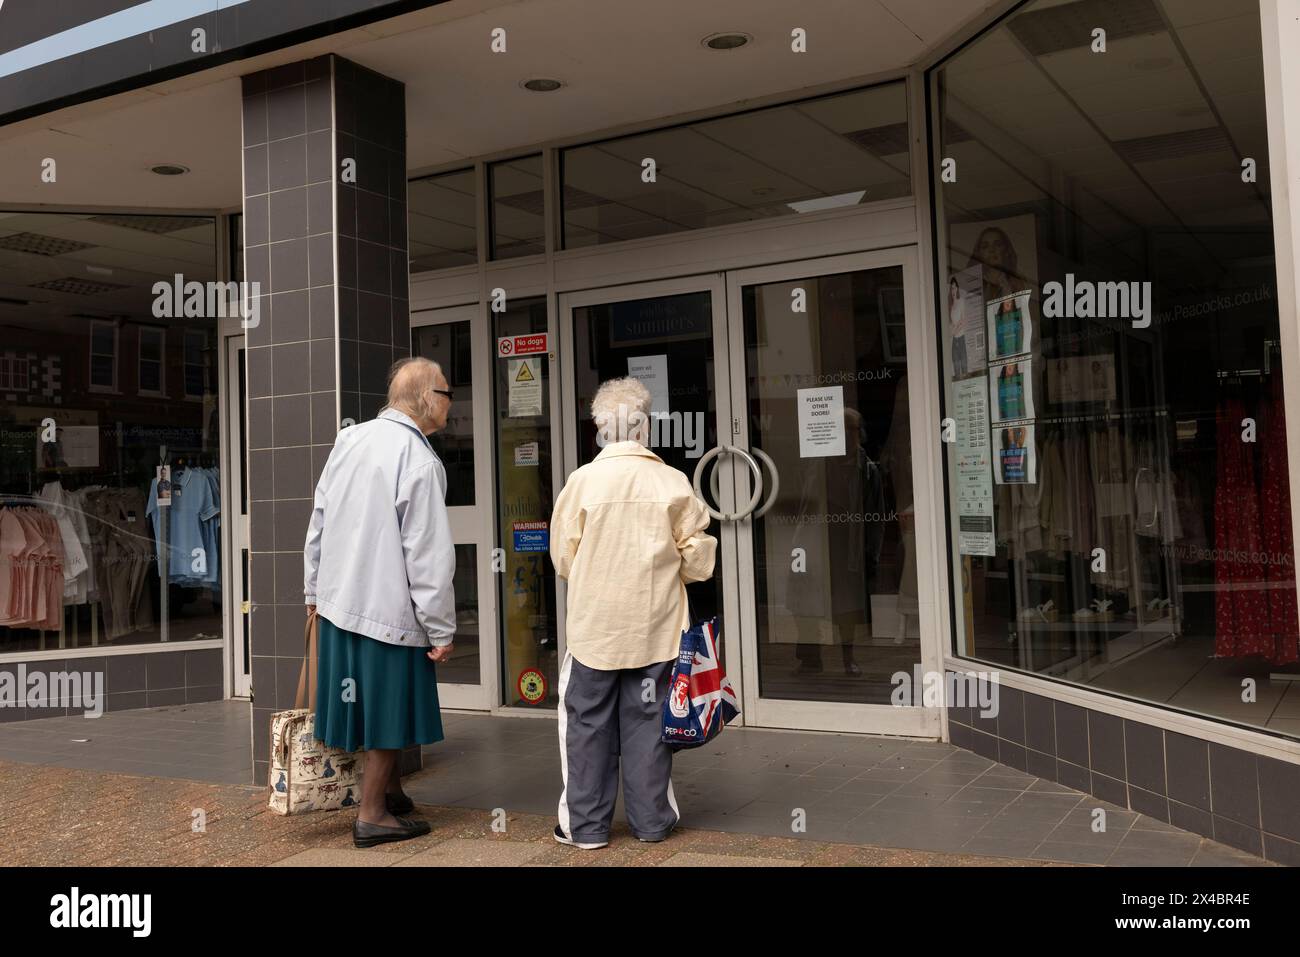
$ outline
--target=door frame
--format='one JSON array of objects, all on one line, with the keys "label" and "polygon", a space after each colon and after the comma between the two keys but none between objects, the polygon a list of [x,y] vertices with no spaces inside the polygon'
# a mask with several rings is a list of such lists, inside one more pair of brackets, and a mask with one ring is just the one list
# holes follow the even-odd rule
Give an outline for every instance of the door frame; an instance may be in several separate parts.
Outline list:
[{"label": "door frame", "polygon": [[[559,293],[556,326],[560,377],[559,428],[564,480],[577,468],[577,413],[574,400],[573,309],[583,306],[702,291],[712,294],[713,314],[715,396],[718,440],[749,449],[749,418],[737,411],[747,408],[744,335],[740,293],[742,286],[893,266],[903,269],[909,410],[913,471],[917,581],[936,581],[946,568],[935,545],[938,520],[932,506],[931,483],[941,480],[927,443],[938,420],[930,361],[932,357],[917,246],[910,245]],[[760,727],[899,735],[935,738],[941,735],[941,715],[936,708],[763,699],[759,695],[752,521],[747,517],[735,522],[720,522],[719,559],[722,563],[723,611],[730,623],[731,679],[742,705],[741,724]],[[942,617],[937,596],[918,588],[921,671],[942,673]],[[720,461],[720,511],[734,511],[736,500],[748,494],[748,468],[734,455]],[[563,617],[566,597],[562,586],[556,597]],[[735,649],[740,652],[740,667],[736,667]]]},{"label": "door frame", "polygon": [[[726,341],[727,312],[724,273],[716,272],[697,275],[603,287],[558,294],[557,338],[560,372],[559,430],[564,482],[578,466],[577,411],[575,403],[575,355],[573,333],[573,310],[585,306],[702,292],[710,293],[714,352],[714,393],[717,437],[720,443],[733,443],[734,418],[730,377],[731,365],[717,348]],[[722,606],[724,622],[739,620],[741,598],[737,573],[735,522],[719,522],[718,562],[722,565]],[[740,466],[733,455],[717,461],[720,501],[714,505],[725,513],[734,510],[735,470]],[[557,590],[558,613],[564,619],[568,590],[560,586]],[[734,667],[729,674],[739,697],[742,693],[743,676]],[[562,658],[567,648],[562,637],[560,647]]]},{"label": "door frame", "polygon": [[224,325],[219,331],[219,395],[222,406],[220,420],[223,433],[220,440],[221,474],[222,556],[224,634],[229,643],[224,654],[225,697],[248,699],[252,696],[250,597],[244,572],[251,557],[249,504],[244,495],[244,469],[247,451],[245,441],[247,387],[241,389],[238,373],[241,356],[247,361],[247,343],[241,327]]},{"label": "door frame", "polygon": [[[726,272],[728,321],[726,353],[731,363],[732,409],[747,409],[742,287],[879,268],[902,267],[903,275],[910,435],[916,556],[918,582],[936,581],[944,566],[934,547],[936,520],[927,491],[939,477],[930,466],[929,443],[938,421],[930,391],[932,385],[925,325],[927,313],[915,245],[738,269]],[[735,524],[740,597],[743,692],[737,687],[749,724],[765,727],[841,732],[938,737],[941,731],[939,709],[920,706],[919,688],[914,690],[917,703],[909,707],[763,698],[759,695],[757,618],[752,520],[745,518]],[[935,594],[918,586],[919,646],[922,672],[942,674],[941,625]],[[734,442],[742,448],[750,449],[749,417],[741,414]]]},{"label": "door frame", "polygon": [[475,571],[477,579],[480,672],[478,684],[439,682],[439,699],[443,706],[457,709],[489,711],[500,705],[497,586],[491,558],[495,544],[495,472],[492,403],[492,375],[488,316],[478,303],[421,308],[413,304],[410,314],[411,348],[414,355],[416,329],[468,321],[470,326],[472,380],[481,386],[474,389],[471,413],[474,441],[474,505],[447,507],[454,545],[475,545],[476,551]]}]

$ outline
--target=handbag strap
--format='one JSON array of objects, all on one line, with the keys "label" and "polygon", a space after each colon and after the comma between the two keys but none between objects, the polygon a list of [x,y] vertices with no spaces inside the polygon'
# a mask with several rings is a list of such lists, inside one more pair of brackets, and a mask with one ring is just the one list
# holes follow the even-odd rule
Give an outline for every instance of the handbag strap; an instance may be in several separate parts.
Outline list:
[{"label": "handbag strap", "polygon": [[313,712],[317,694],[318,619],[319,613],[313,609],[308,615],[304,632],[304,658],[297,688],[294,707],[298,709],[305,708]]}]

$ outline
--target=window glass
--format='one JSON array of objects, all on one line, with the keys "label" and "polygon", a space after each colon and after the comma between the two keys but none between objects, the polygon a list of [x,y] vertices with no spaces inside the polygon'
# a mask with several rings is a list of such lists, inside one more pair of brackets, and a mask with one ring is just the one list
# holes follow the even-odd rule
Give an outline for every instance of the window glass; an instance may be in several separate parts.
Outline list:
[{"label": "window glass", "polygon": [[475,172],[472,168],[409,181],[408,187],[410,267],[412,273],[477,263],[477,202]]},{"label": "window glass", "polygon": [[590,144],[562,152],[564,248],[575,248],[682,231],[851,206],[911,195],[906,86],[901,82]]},{"label": "window glass", "polygon": [[[472,415],[474,391],[470,350],[471,342],[471,322],[466,320],[413,327],[412,332],[412,355],[428,358],[438,363],[453,394],[445,428],[430,437],[430,442],[445,467],[447,475],[446,506],[473,506],[475,499],[475,479],[474,432]],[[418,313],[412,318],[419,323],[422,318]]]},{"label": "window glass", "polygon": [[0,587],[0,653],[214,639],[222,637],[219,441],[215,317],[177,301],[174,276],[204,284],[216,280],[216,227],[211,217],[0,212],[0,323],[4,328],[3,391],[0,395],[0,563],[10,587]]},{"label": "window glass", "polygon": [[[1257,0],[1134,0],[1120,8],[1078,3],[1030,2],[937,70],[939,269],[946,415],[953,419],[947,459],[956,651],[963,656],[1283,734],[1300,735],[1290,674],[1298,672],[1296,605],[1259,14]],[[1093,51],[1095,28],[1106,30],[1105,55]]]},{"label": "window glass", "polygon": [[544,183],[542,158],[539,154],[488,166],[488,176],[491,204],[490,259],[497,260],[544,253]]},{"label": "window glass", "polygon": [[[558,638],[555,571],[536,531],[547,527],[553,507],[549,355],[542,353],[505,358],[494,357],[494,408],[497,449],[497,527],[504,558],[502,573],[497,576],[501,589],[503,703],[507,706],[555,708],[558,694]],[[547,311],[544,296],[513,301],[503,313],[493,313],[493,339],[547,332]]]}]

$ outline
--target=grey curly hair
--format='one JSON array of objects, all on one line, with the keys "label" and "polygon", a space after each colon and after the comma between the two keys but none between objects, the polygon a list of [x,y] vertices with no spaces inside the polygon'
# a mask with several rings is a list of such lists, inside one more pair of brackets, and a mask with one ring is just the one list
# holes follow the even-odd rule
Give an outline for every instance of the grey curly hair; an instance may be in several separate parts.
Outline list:
[{"label": "grey curly hair", "polygon": [[591,414],[597,429],[598,444],[602,446],[609,443],[632,440],[646,446],[649,442],[650,420],[652,397],[646,386],[634,377],[622,377],[609,380],[600,385],[591,402]]}]

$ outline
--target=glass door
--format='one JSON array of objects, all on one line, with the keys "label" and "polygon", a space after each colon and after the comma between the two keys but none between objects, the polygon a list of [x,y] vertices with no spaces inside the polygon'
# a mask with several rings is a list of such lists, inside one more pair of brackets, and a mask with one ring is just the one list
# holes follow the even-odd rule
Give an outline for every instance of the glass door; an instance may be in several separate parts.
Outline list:
[{"label": "glass door", "polygon": [[920,411],[925,380],[914,253],[904,249],[728,273],[728,354],[732,362],[733,404],[739,416],[736,443],[764,462],[762,503],[736,523],[744,678],[743,703],[748,723],[762,726],[936,736],[938,712],[921,708],[917,675],[940,670],[935,642],[923,640],[923,630],[933,628],[933,602],[920,586],[929,553],[919,546],[918,517],[928,530],[932,517],[918,514],[913,450],[931,432]]},{"label": "glass door", "polygon": [[[938,736],[939,716],[909,691],[926,672],[941,672],[937,647],[933,599],[920,591],[933,517],[914,501],[913,445],[930,432],[917,396],[925,392],[914,252],[907,249],[561,295],[560,300],[565,476],[599,452],[588,405],[601,381],[631,374],[646,383],[654,397],[652,449],[691,479],[714,518],[710,530],[720,541],[714,579],[688,587],[694,619],[718,613],[723,623],[723,655],[743,705],[742,723],[767,727]],[[895,694],[905,674],[908,698]]]},{"label": "glass door", "polygon": [[453,395],[446,428],[430,439],[445,468],[448,482],[446,502],[457,555],[453,586],[456,600],[457,630],[452,658],[438,667],[440,701],[447,707],[487,710],[494,706],[496,663],[496,603],[491,556],[493,531],[491,442],[491,372],[487,352],[488,336],[485,317],[476,305],[413,312],[411,316],[412,354],[432,359],[440,365]]},{"label": "glass door", "polygon": [[[646,384],[653,395],[651,449],[694,482],[699,472],[707,502],[715,503],[723,514],[733,508],[735,455],[718,446],[730,447],[733,426],[728,363],[716,343],[725,342],[726,318],[722,274],[617,287],[561,295],[559,304],[562,355],[568,360],[561,364],[566,478],[574,469],[591,461],[599,451],[589,405],[599,385],[608,379],[632,375]],[[723,661],[739,662],[740,634],[733,626],[736,581],[734,523],[714,519],[708,531],[720,540],[714,578],[687,586],[693,618],[721,615]]]}]

